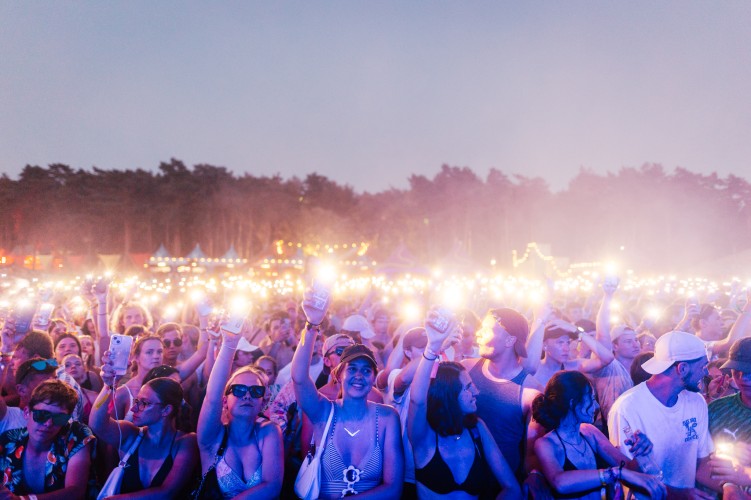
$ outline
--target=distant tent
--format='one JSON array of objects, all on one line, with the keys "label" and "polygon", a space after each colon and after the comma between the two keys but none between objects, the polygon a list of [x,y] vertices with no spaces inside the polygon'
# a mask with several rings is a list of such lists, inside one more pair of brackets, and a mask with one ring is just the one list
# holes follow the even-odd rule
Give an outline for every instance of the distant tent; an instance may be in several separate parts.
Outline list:
[{"label": "distant tent", "polygon": [[429,274],[429,270],[419,264],[417,259],[410,251],[405,244],[401,243],[386,260],[378,264],[377,271],[386,275],[407,274]]},{"label": "distant tent", "polygon": [[170,254],[169,253],[165,247],[162,243],[159,248],[151,255],[152,259],[157,260],[170,258]]},{"label": "distant tent", "polygon": [[233,244],[232,243],[229,249],[221,258],[221,259],[225,259],[228,261],[233,260],[240,259],[240,257]]},{"label": "distant tent", "polygon": [[192,251],[185,257],[188,259],[192,259],[197,260],[203,258],[205,259],[207,257],[200,247],[200,244],[196,244],[196,245]]},{"label": "distant tent", "polygon": [[98,254],[98,257],[104,265],[105,268],[109,270],[115,269],[118,265],[121,259],[122,255],[120,254]]}]

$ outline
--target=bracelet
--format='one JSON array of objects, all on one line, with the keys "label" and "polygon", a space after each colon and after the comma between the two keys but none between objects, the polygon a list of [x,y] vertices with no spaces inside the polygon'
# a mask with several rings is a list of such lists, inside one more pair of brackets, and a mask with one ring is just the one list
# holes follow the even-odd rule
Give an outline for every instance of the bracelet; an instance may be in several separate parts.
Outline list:
[{"label": "bracelet", "polygon": [[622,460],[619,466],[618,471],[618,481],[622,481],[622,471],[625,465],[625,461]]},{"label": "bracelet", "polygon": [[0,353],[0,357],[12,357],[14,353],[14,351],[10,351],[12,352],[4,352]]},{"label": "bracelet", "polygon": [[534,469],[530,471],[528,475],[532,475],[535,474],[540,476],[544,478],[544,475],[539,471],[535,469]]},{"label": "bracelet", "polygon": [[320,333],[320,330],[321,324],[313,324],[306,320],[305,327],[306,331],[310,331],[312,330],[317,332]]},{"label": "bracelet", "polygon": [[237,349],[236,347],[230,347],[228,344],[224,343],[223,343],[221,347],[221,349],[227,348],[228,349],[234,351],[238,350]]},{"label": "bracelet", "polygon": [[606,482],[607,484],[611,484],[615,483],[616,479],[616,474],[613,469],[616,467],[612,467],[605,470],[608,476]]},{"label": "bracelet", "polygon": [[432,358],[430,358],[427,356],[426,355],[425,350],[422,354],[423,357],[427,360],[431,362],[433,362],[437,360],[438,358],[438,356],[436,356]]},{"label": "bracelet", "polygon": [[440,357],[440,353],[435,352],[430,349],[427,345],[424,352],[426,352],[430,355],[436,358]]},{"label": "bracelet", "polygon": [[607,482],[605,476],[605,470],[603,469],[598,469],[599,480],[601,484],[602,488],[603,487],[607,486]]}]

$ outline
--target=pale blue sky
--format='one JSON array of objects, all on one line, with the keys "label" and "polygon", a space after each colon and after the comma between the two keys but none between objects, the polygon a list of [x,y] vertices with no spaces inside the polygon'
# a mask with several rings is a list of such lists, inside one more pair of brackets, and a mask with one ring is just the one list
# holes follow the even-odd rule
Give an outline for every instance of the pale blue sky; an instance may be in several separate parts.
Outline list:
[{"label": "pale blue sky", "polygon": [[651,162],[705,172],[734,173],[751,179],[751,2],[661,1],[592,1],[438,2],[416,1],[266,2],[146,1],[32,2],[0,0],[0,171],[15,177],[25,164],[65,163],[77,168],[152,168],[174,156],[187,164],[210,163],[241,172],[303,176],[314,171],[363,191],[406,186],[409,173],[435,174],[443,163],[471,167],[483,176],[489,168],[546,178],[555,189],[564,187],[583,165],[600,173]]}]

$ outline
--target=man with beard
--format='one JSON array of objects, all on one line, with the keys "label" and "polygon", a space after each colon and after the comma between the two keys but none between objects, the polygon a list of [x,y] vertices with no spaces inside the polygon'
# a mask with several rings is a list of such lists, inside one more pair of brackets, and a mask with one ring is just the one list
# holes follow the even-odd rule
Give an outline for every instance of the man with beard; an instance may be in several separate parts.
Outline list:
[{"label": "man with beard", "polygon": [[709,457],[714,448],[708,429],[708,411],[706,402],[700,393],[699,383],[707,374],[707,359],[704,344],[700,339],[689,333],[673,331],[662,336],[656,343],[654,357],[643,364],[643,369],[652,375],[647,381],[625,392],[617,399],[610,412],[608,420],[611,442],[629,457],[628,444],[636,430],[644,433],[653,443],[652,458],[662,472],[664,482],[668,487],[669,493],[680,498],[715,498],[695,489],[697,475],[707,484]]}]

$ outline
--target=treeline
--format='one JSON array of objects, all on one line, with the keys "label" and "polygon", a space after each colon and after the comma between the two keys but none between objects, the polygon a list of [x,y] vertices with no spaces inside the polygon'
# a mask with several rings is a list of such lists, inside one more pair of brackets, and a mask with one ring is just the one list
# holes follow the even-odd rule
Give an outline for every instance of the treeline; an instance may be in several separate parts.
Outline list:
[{"label": "treeline", "polygon": [[266,252],[277,239],[310,243],[372,242],[370,254],[381,260],[402,242],[427,265],[454,251],[484,266],[494,257],[502,268],[508,266],[512,249],[522,250],[530,240],[551,244],[555,254],[579,261],[615,257],[642,268],[675,271],[751,247],[751,183],[737,176],[702,175],[680,168],[670,173],[654,163],[601,176],[582,169],[566,190],[554,194],[543,179],[512,175],[494,169],[483,179],[467,167],[444,166],[433,178],[412,174],[407,190],[392,189],[376,193],[356,193],[353,188],[314,173],[302,179],[234,174],[223,167],[199,164],[191,168],[174,159],[159,165],[158,171],[132,170],[75,170],[65,165],[27,166],[17,179],[0,177],[0,246],[7,251],[25,245],[41,253],[75,254],[152,252],[163,242],[173,255],[184,255],[198,242],[210,256],[220,256],[232,243],[242,256],[253,260]]}]

